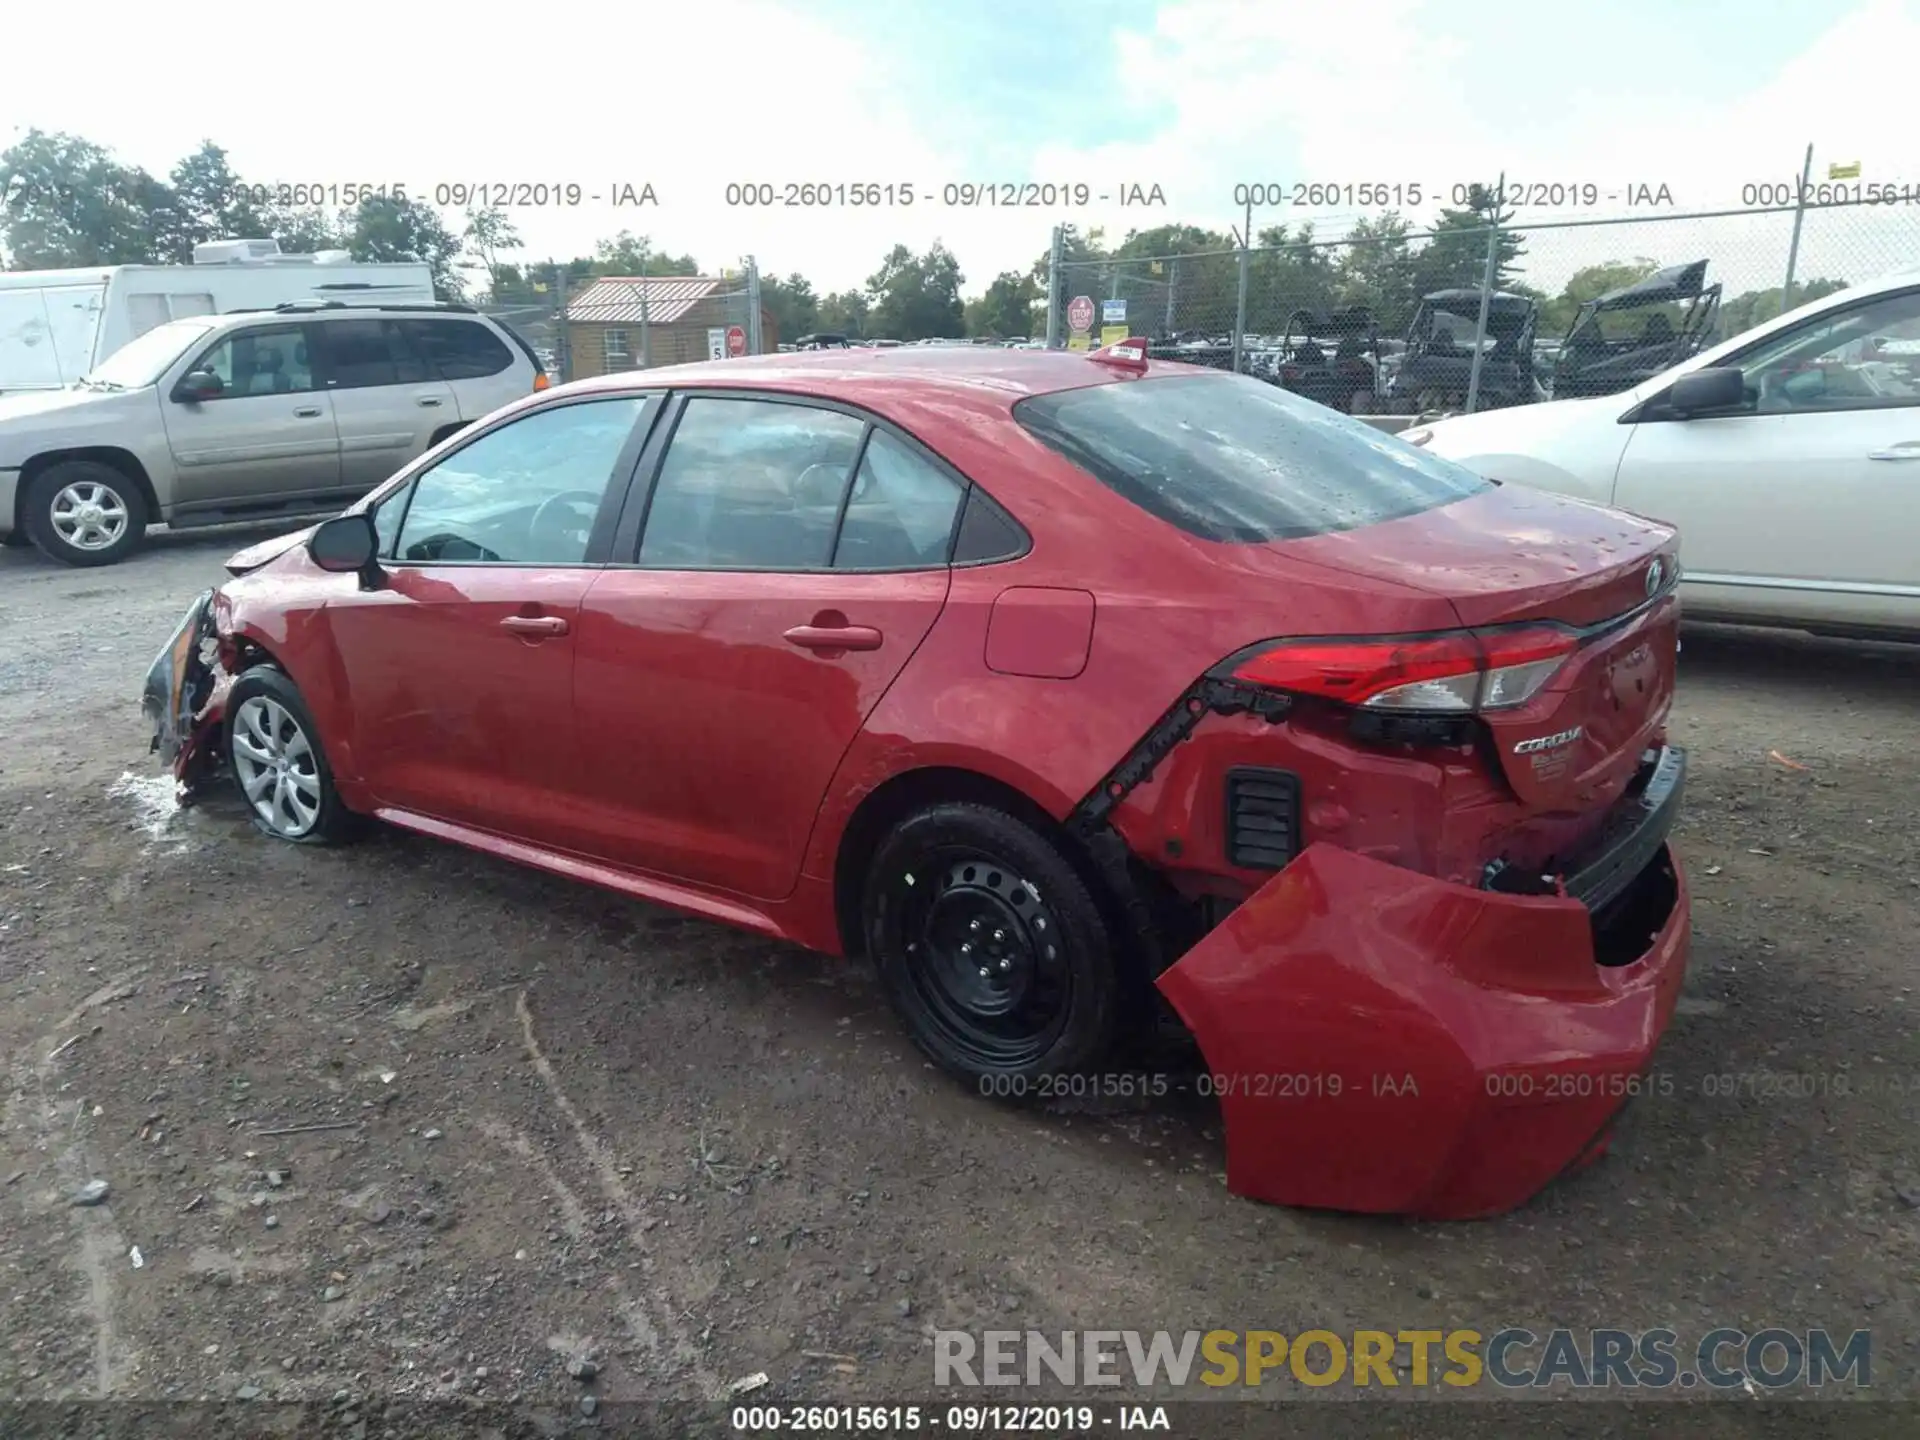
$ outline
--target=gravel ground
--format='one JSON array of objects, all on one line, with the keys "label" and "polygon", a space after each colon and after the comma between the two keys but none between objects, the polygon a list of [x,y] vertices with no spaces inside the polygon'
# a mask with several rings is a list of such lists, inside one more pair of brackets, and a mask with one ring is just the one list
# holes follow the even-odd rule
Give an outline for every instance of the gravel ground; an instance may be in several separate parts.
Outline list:
[{"label": "gravel ground", "polygon": [[[170,815],[137,707],[140,677],[195,590],[220,578],[219,560],[265,531],[166,536],[121,567],[67,571],[19,549],[0,551],[0,1342],[0,1396],[34,1399],[449,1398],[553,1404],[712,1393],[764,1371],[755,1400],[872,1402],[931,1393],[930,1328],[1626,1328],[1871,1328],[1875,1394],[1912,1398],[1920,1310],[1920,1060],[1912,937],[1920,923],[1920,656],[1904,650],[1726,630],[1688,632],[1676,737],[1695,757],[1682,845],[1698,898],[1687,996],[1657,1062],[1672,1091],[1636,1103],[1607,1159],[1502,1220],[1420,1226],[1285,1211],[1228,1195],[1216,1116],[1188,1095],[1099,1111],[1012,1111],[964,1093],[918,1059],[862,971],[394,831],[341,851],[294,849],[257,838],[230,797]],[[111,1187],[103,1204],[70,1203],[96,1177]]]}]

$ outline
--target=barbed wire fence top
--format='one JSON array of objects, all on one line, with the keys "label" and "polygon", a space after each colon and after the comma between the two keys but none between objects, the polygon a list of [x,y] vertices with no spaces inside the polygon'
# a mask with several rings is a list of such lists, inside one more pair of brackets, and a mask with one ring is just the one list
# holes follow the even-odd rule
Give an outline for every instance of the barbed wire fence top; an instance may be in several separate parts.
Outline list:
[{"label": "barbed wire fence top", "polygon": [[[1343,345],[1387,356],[1437,340],[1466,355],[1514,340],[1545,362],[1576,339],[1625,344],[1634,325],[1649,339],[1684,330],[1692,351],[1731,337],[1800,303],[1920,262],[1920,205],[1861,202],[1599,219],[1530,219],[1492,225],[1411,230],[1389,216],[1356,218],[1339,237],[1154,256],[1119,255],[1061,262],[1052,292],[1063,309],[1079,296],[1092,300],[1095,316],[1086,345],[1121,330],[1150,339],[1158,355],[1232,368],[1272,379],[1303,341],[1326,353]],[[1679,271],[1644,304],[1582,307],[1660,274]],[[1790,304],[1781,298],[1791,269]]]}]

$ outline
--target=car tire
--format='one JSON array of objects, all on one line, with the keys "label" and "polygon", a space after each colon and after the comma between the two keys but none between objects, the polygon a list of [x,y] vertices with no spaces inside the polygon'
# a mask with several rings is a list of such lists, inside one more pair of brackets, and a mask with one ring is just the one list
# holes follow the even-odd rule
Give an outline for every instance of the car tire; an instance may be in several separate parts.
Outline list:
[{"label": "car tire", "polygon": [[310,711],[293,682],[279,668],[258,664],[239,676],[228,693],[226,709],[226,760],[255,827],[275,839],[301,844],[337,844],[357,837],[362,821],[341,802]]},{"label": "car tire", "polygon": [[74,460],[54,464],[34,477],[24,495],[24,526],[34,545],[51,558],[74,567],[101,566],[121,561],[142,542],[149,520],[147,502],[138,484],[121,470],[98,461]]},{"label": "car tire", "polygon": [[1124,1029],[1123,979],[1102,911],[1074,866],[1043,834],[1008,813],[982,804],[955,802],[932,806],[901,821],[878,845],[864,881],[862,923],[867,952],[875,961],[883,989],[913,1040],[936,1065],[986,1094],[1013,1099],[1039,1097],[1044,1077],[1087,1071],[1108,1056]]}]

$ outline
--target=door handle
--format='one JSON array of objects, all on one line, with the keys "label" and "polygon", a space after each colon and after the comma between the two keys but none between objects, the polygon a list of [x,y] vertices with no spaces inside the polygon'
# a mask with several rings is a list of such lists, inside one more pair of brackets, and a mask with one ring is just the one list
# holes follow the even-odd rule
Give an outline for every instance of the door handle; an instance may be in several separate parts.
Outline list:
[{"label": "door handle", "polygon": [[1901,461],[1920,460],[1920,441],[1898,442],[1890,447],[1869,452],[1868,459],[1878,461]]},{"label": "door handle", "polygon": [[880,648],[883,642],[882,632],[871,627],[852,625],[828,626],[804,625],[791,628],[784,632],[784,639],[795,646],[817,652],[841,651],[871,651]]},{"label": "door handle", "polygon": [[442,403],[441,398],[433,396],[416,396],[416,404],[424,408],[432,408],[439,407]]},{"label": "door handle", "polygon": [[315,406],[302,406],[295,409],[292,413],[299,418],[317,418],[323,414],[321,407]]},{"label": "door handle", "polygon": [[503,618],[500,622],[501,628],[513,633],[534,636],[555,636],[568,634],[569,624],[565,618],[557,616],[532,616],[514,615]]}]

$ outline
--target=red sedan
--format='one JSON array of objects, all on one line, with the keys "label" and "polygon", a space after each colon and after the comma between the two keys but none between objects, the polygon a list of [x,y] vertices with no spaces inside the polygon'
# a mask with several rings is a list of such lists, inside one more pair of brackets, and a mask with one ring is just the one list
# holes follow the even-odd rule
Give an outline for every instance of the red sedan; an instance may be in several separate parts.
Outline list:
[{"label": "red sedan", "polygon": [[188,785],[229,770],[266,834],[293,842],[336,841],[368,816],[874,966],[907,1031],[935,1062],[990,1094],[1031,1094],[1114,1064],[1159,995],[1193,1033],[1224,1115],[1230,1185],[1276,1203],[1454,1218],[1500,1212],[1601,1151],[1674,1008],[1688,947],[1688,895],[1669,845],[1686,759],[1665,741],[1677,652],[1677,536],[1661,525],[1540,492],[1500,487],[1330,410],[1249,378],[1150,361],[1131,341],[1094,355],[942,347],[762,357],[605,377],[532,396],[441,444],[340,517],[233,557],[234,579],[197,601],[147,681],[156,745]]}]

